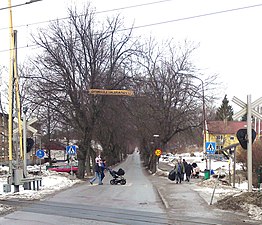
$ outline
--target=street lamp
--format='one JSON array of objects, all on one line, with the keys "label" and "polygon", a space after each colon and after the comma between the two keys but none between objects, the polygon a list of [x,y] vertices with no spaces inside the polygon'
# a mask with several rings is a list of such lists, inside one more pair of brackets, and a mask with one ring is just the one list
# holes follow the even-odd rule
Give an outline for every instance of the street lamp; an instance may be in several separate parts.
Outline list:
[{"label": "street lamp", "polygon": [[[203,151],[205,154],[206,156],[206,147],[205,149],[206,139],[207,139],[206,136],[207,129],[206,128],[207,124],[206,123],[206,118],[205,101],[204,84],[203,80],[200,78],[194,75],[186,73],[187,72],[183,73],[179,72],[178,74],[185,75],[183,76],[188,76],[199,80],[200,82],[201,80],[202,94],[202,105],[203,127]],[[207,159],[206,161],[206,170],[207,168]]]}]

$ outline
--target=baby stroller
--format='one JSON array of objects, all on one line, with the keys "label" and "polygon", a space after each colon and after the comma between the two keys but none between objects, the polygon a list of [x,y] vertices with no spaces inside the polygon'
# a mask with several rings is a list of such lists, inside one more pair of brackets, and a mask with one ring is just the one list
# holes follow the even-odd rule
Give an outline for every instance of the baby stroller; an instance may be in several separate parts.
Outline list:
[{"label": "baby stroller", "polygon": [[114,179],[110,180],[110,184],[113,185],[117,185],[119,182],[121,185],[125,185],[126,183],[126,179],[122,176],[126,173],[125,172],[122,168],[119,168],[118,171],[115,171],[111,169],[108,169],[110,173],[113,178]]},{"label": "baby stroller", "polygon": [[199,178],[200,176],[199,175],[200,171],[199,173],[199,167],[195,167],[194,169],[193,167],[193,173],[191,174],[191,178]]}]

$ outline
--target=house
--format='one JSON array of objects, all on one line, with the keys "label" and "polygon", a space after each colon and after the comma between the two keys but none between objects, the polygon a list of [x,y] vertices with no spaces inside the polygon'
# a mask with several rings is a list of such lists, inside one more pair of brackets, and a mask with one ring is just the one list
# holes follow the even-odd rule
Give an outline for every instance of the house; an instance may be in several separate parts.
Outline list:
[{"label": "house", "polygon": [[50,142],[43,144],[42,148],[44,149],[46,153],[46,157],[48,157],[50,150],[50,156],[53,161],[53,159],[60,160],[65,160],[66,158],[66,145],[62,143],[59,141],[55,140],[51,140]]},{"label": "house", "polygon": [[1,135],[0,148],[0,163],[3,164],[7,163],[9,159],[8,141],[8,115],[6,114],[0,113],[0,131]]},{"label": "house", "polygon": [[236,134],[239,129],[242,129],[247,127],[247,122],[245,121],[207,121],[206,142],[215,142],[216,144],[216,149],[219,150],[231,145],[238,143],[238,138],[237,140]]}]

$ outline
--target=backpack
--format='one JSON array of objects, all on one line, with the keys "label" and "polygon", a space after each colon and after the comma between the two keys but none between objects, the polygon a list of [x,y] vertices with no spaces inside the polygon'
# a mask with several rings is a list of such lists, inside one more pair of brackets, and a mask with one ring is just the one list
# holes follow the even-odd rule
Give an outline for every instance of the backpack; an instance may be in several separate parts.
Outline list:
[{"label": "backpack", "polygon": [[176,173],[174,169],[170,171],[168,176],[168,180],[169,179],[172,181],[174,181],[176,177]]}]

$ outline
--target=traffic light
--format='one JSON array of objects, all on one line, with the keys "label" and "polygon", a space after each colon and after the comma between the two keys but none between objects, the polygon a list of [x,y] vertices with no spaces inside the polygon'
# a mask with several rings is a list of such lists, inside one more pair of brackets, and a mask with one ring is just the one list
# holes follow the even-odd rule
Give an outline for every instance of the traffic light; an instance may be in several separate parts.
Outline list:
[{"label": "traffic light", "polygon": [[[239,129],[237,132],[236,136],[237,136],[239,142],[243,149],[247,149],[247,129]],[[252,143],[253,143],[256,137],[256,133],[254,129],[252,129]]]},{"label": "traffic light", "polygon": [[31,151],[33,146],[34,146],[34,140],[31,138],[27,138],[26,141],[26,151],[27,153]]}]

